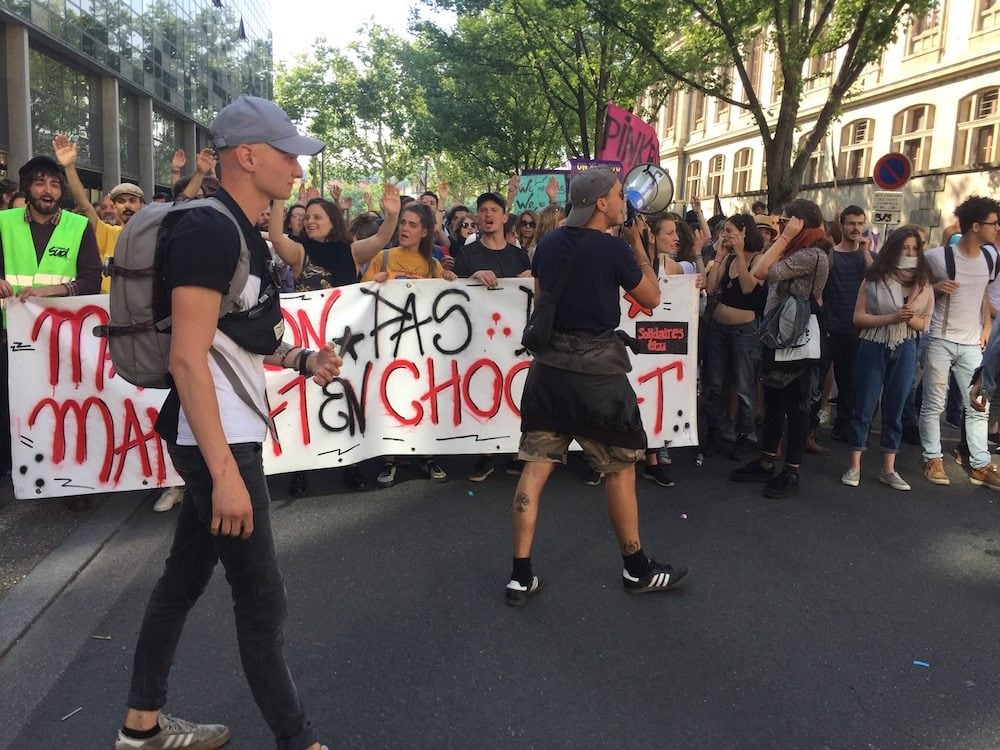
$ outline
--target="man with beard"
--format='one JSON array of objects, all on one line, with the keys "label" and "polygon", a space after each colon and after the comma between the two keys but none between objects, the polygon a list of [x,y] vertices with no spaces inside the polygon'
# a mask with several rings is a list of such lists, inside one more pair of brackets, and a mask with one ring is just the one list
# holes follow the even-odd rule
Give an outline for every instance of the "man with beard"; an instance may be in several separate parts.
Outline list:
[{"label": "man with beard", "polygon": [[[86,192],[76,168],[78,153],[76,144],[63,134],[58,134],[52,143],[56,158],[65,171],[67,187],[71,197],[87,218],[96,236],[101,263],[114,254],[114,248],[124,226],[145,204],[143,190],[134,183],[124,182],[112,188],[108,195],[113,205],[115,223],[105,222],[87,198]],[[197,156],[198,176],[215,166],[210,152],[203,152]],[[110,277],[104,277],[101,284],[101,293],[110,292]],[[200,181],[191,190],[185,189],[184,195],[191,199],[198,193]]]},{"label": "man with beard", "polygon": [[[58,161],[65,171],[67,185],[70,196],[87,218],[96,236],[101,263],[114,254],[114,247],[121,232],[127,222],[144,204],[144,195],[140,186],[130,183],[122,183],[112,188],[108,195],[114,207],[116,224],[105,222],[87,198],[86,192],[76,169],[77,155],[77,146],[65,134],[58,134],[53,141],[53,149]],[[110,290],[110,276],[102,279],[100,292],[107,294]]]},{"label": "man with beard", "polygon": [[854,387],[854,368],[858,345],[853,318],[858,292],[867,270],[873,263],[870,241],[864,233],[866,218],[864,208],[851,204],[841,212],[839,219],[842,231],[842,241],[834,247],[830,255],[830,272],[823,294],[823,315],[829,342],[830,362],[833,368],[838,390],[836,417],[831,435],[835,440],[846,442],[848,429],[853,415]]},{"label": "man with beard", "polygon": [[[38,156],[27,162],[19,171],[20,190],[27,196],[27,208],[0,210],[0,298],[18,297],[22,301],[32,296],[51,297],[98,293],[100,289],[101,267],[95,235],[84,217],[59,208],[64,191],[65,175],[59,164],[50,157]],[[0,476],[11,469],[11,451],[7,368],[6,316],[0,343],[0,372],[2,395],[0,399]],[[90,505],[86,498],[71,498],[69,507],[77,511]]]},{"label": "man with beard", "polygon": [[569,445],[575,438],[593,471],[605,474],[607,510],[623,559],[623,590],[633,594],[669,590],[680,584],[687,575],[687,568],[660,563],[647,557],[640,543],[634,464],[642,458],[647,444],[635,393],[626,375],[632,367],[622,341],[613,332],[620,324],[620,292],[627,291],[636,304],[649,308],[660,306],[660,286],[640,237],[645,224],[640,218],[624,230],[627,240],[606,233],[624,224],[625,198],[621,182],[612,170],[597,168],[580,173],[570,184],[571,209],[564,227],[549,232],[537,246],[532,268],[535,279],[535,299],[554,294],[558,284],[565,285],[557,301],[549,344],[535,354],[524,384],[521,406],[521,434],[519,458],[526,462],[515,492],[512,513],[513,545],[512,573],[504,594],[508,606],[521,606],[542,588],[542,579],[533,573],[531,555],[542,491],[557,464],[565,464]]}]

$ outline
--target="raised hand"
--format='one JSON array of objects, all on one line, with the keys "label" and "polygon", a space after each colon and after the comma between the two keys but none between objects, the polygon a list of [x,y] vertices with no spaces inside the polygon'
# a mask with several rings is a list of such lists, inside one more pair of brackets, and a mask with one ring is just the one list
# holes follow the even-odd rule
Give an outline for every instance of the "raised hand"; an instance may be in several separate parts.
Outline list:
[{"label": "raised hand", "polygon": [[214,172],[216,161],[216,156],[214,150],[210,148],[204,148],[199,151],[196,157],[196,168],[199,173],[206,175]]},{"label": "raised hand", "polygon": [[398,189],[393,183],[385,183],[382,196],[380,200],[380,206],[383,216],[398,216],[400,209],[400,194]]},{"label": "raised hand", "polygon": [[69,139],[65,134],[60,133],[56,135],[52,142],[54,153],[59,164],[65,168],[75,166],[77,159],[78,153],[76,144]]},{"label": "raised hand", "polygon": [[545,192],[549,199],[549,203],[553,204],[557,202],[559,191],[558,181],[555,175],[551,175],[545,187]]},{"label": "raised hand", "polygon": [[179,172],[187,163],[187,159],[185,151],[182,149],[177,149],[174,153],[171,162],[171,169]]}]

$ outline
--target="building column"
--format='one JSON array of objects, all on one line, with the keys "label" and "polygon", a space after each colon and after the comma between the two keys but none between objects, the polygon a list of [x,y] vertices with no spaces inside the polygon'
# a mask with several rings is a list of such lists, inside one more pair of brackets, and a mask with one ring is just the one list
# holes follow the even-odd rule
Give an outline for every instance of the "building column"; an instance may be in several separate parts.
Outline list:
[{"label": "building column", "polygon": [[146,195],[152,196],[154,192],[154,167],[153,114],[153,102],[151,98],[140,96],[138,100],[139,162],[139,184]]},{"label": "building column", "polygon": [[184,172],[189,174],[194,171],[197,154],[196,124],[192,121],[182,120],[177,120],[177,126],[179,130],[179,138],[180,146],[185,152],[187,159],[187,164]]},{"label": "building column", "polygon": [[7,22],[5,28],[6,67],[9,142],[8,165],[8,176],[16,176],[19,168],[32,157],[32,127],[30,89],[29,44],[28,31],[26,27]]},{"label": "building column", "polygon": [[104,160],[102,180],[102,190],[106,193],[113,187],[121,182],[121,146],[120,129],[119,93],[118,80],[112,77],[103,77],[101,81],[102,113],[103,124],[102,143],[104,155]]}]

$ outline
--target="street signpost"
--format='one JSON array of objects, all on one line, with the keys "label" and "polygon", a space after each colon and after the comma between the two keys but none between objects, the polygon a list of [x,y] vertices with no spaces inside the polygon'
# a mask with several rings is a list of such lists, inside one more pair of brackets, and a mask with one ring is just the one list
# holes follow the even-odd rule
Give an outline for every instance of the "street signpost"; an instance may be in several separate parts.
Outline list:
[{"label": "street signpost", "polygon": [[908,181],[912,172],[912,166],[908,157],[902,153],[892,152],[881,157],[875,164],[873,178],[876,185],[884,190],[893,191],[901,189]]},{"label": "street signpost", "polygon": [[901,223],[901,216],[903,205],[903,193],[894,191],[875,191],[872,209],[872,224],[897,225]]}]

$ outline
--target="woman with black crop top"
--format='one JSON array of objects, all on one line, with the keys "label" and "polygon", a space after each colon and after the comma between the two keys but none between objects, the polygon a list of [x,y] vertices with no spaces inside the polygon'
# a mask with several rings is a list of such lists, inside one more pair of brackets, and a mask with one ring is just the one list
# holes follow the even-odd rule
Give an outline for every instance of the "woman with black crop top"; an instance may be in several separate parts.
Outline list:
[{"label": "woman with black crop top", "polygon": [[[376,233],[368,237],[352,240],[344,217],[335,204],[322,198],[313,198],[307,202],[304,220],[304,235],[294,239],[282,231],[281,216],[282,206],[276,202],[272,207],[269,237],[279,257],[292,268],[297,291],[314,291],[352,284],[358,281],[359,269],[377,255],[394,233],[400,211],[400,198],[398,188],[387,182],[380,203],[384,218]],[[356,465],[344,469],[344,482],[352,490],[366,489],[367,484]],[[308,473],[295,471],[290,480],[289,492],[293,497],[303,495],[308,488]]]},{"label": "woman with black crop top", "polygon": [[718,301],[708,333],[702,371],[707,429],[702,445],[702,452],[709,456],[715,452],[728,401],[725,384],[734,383],[737,393],[737,409],[735,423],[737,438],[730,455],[733,460],[747,461],[751,453],[751,436],[754,431],[757,386],[756,371],[760,356],[760,343],[756,334],[757,318],[763,310],[766,292],[764,283],[753,275],[753,267],[763,249],[763,242],[752,217],[747,214],[737,214],[727,220],[722,229],[719,242],[719,254],[707,278],[707,290],[710,297],[714,295]]}]

